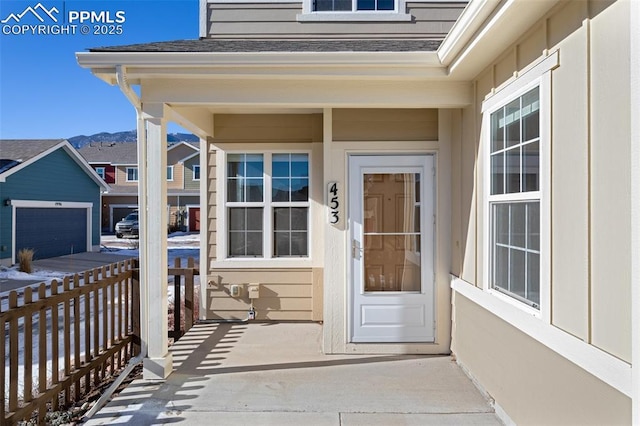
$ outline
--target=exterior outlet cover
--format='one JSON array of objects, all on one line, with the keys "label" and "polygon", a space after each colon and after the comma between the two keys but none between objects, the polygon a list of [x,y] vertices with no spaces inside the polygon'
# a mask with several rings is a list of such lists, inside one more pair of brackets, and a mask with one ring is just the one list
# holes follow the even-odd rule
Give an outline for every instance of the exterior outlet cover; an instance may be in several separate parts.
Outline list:
[{"label": "exterior outlet cover", "polygon": [[242,292],[242,288],[240,285],[236,284],[232,285],[231,284],[230,290],[231,296],[234,297],[240,297],[240,296]]},{"label": "exterior outlet cover", "polygon": [[260,285],[258,284],[250,284],[248,288],[249,296],[250,299],[258,299],[260,296]]}]

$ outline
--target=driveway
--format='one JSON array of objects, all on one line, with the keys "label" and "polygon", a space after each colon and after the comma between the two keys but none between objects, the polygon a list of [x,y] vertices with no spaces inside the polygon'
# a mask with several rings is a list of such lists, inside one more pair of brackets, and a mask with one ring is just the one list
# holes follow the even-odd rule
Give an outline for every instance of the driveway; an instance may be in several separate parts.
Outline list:
[{"label": "driveway", "polygon": [[320,349],[322,326],[316,323],[225,323],[221,324],[201,324],[194,327],[170,349],[174,360],[174,371],[165,382],[137,380],[88,421],[86,425],[125,424],[146,425],[166,423],[192,425],[404,425],[501,425],[490,404],[449,356],[323,355]]}]

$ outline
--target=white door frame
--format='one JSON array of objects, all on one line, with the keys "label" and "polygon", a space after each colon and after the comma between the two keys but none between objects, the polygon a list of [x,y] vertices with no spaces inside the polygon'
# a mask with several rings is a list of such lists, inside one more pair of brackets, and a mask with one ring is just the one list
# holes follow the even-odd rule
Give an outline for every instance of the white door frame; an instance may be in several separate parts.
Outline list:
[{"label": "white door frame", "polygon": [[[436,337],[435,274],[436,243],[435,220],[437,210],[436,201],[436,154],[426,153],[408,155],[401,153],[385,153],[384,155],[368,154],[353,154],[348,156],[349,208],[349,224],[347,249],[349,270],[347,283],[348,293],[347,317],[348,321],[348,341],[352,343],[373,343],[377,342],[392,343],[433,343]],[[420,215],[421,249],[421,279],[422,287],[420,292],[376,292],[364,293],[364,279],[360,257],[363,229],[362,220],[352,220],[360,217],[362,211],[362,175],[367,171],[387,173],[422,173]],[[381,327],[357,328],[362,320],[363,310],[358,307],[369,305],[369,313],[387,318],[397,317],[408,318],[406,323],[387,324]],[[392,314],[394,309],[402,315]]]}]

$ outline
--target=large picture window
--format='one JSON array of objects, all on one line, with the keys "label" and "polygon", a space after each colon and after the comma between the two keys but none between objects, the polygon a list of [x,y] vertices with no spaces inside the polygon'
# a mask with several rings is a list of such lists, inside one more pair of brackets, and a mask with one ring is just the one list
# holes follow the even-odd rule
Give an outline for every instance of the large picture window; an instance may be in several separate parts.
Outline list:
[{"label": "large picture window", "polygon": [[540,89],[536,87],[517,97],[491,113],[490,118],[490,146],[489,153],[490,175],[489,215],[491,239],[490,284],[493,289],[507,294],[539,310],[540,303],[540,224],[541,220],[540,209],[541,192],[540,187]]},{"label": "large picture window", "polygon": [[227,155],[226,188],[227,230],[227,255],[231,258],[245,257],[262,258],[307,257],[309,253],[309,155],[304,153],[234,153]]}]

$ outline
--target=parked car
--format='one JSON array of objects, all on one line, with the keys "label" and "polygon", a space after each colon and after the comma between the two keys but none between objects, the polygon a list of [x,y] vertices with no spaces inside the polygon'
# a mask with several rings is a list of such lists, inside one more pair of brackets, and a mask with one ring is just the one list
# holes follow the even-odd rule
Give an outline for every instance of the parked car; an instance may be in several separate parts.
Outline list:
[{"label": "parked car", "polygon": [[138,212],[133,212],[129,214],[115,225],[115,233],[117,238],[122,238],[125,236],[137,238],[139,237],[139,229]]}]

